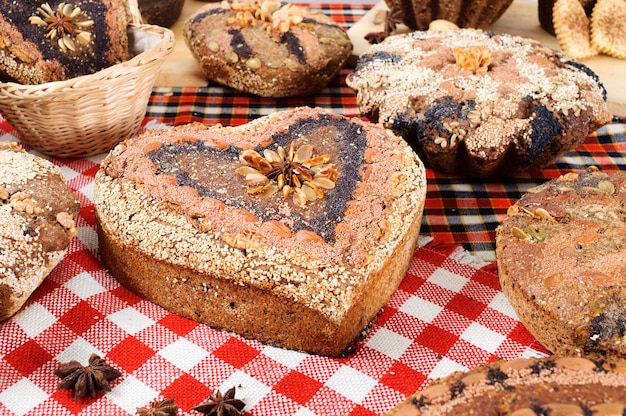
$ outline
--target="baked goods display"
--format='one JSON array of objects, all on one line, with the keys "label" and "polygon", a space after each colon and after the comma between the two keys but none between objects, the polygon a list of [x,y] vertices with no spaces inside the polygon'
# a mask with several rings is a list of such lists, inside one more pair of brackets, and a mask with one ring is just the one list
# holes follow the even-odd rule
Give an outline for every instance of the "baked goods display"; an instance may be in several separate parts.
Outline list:
[{"label": "baked goods display", "polygon": [[626,358],[626,283],[624,279],[626,264],[626,221],[624,217],[624,205],[626,201],[626,173],[622,172],[607,174],[594,167],[579,173],[569,173],[532,189],[510,208],[496,235],[496,251],[499,274],[502,289],[527,329],[547,348],[556,354],[582,355],[600,359]]},{"label": "baked goods display", "polygon": [[414,30],[427,30],[431,22],[435,20],[446,20],[454,23],[460,27],[485,29],[500,18],[513,2],[513,0],[486,0],[466,2],[460,0],[448,1],[404,0],[384,0],[389,9],[389,16]]},{"label": "baked goods display", "polygon": [[606,91],[595,74],[582,64],[567,60],[560,52],[546,47],[532,39],[471,29],[441,31],[419,31],[391,36],[379,44],[373,45],[361,56],[355,69],[346,79],[346,84],[356,91],[359,111],[372,121],[380,123],[405,139],[418,153],[424,162],[437,171],[475,177],[512,176],[526,169],[535,169],[547,166],[563,153],[581,144],[588,134],[612,120],[606,102]]},{"label": "baked goods display", "polygon": [[48,82],[65,80],[82,75],[90,74],[128,59],[128,42],[127,29],[130,19],[130,11],[126,0],[99,0],[64,2],[45,2],[41,0],[0,0],[0,80],[28,84],[40,84]]},{"label": "baked goods display", "polygon": [[184,4],[184,0],[138,0],[138,6],[144,23],[156,25],[164,27],[171,27],[180,17]]},{"label": "baked goods display", "polygon": [[352,53],[352,44],[345,30],[322,12],[301,6],[269,0],[236,0],[232,2],[209,3],[197,10],[185,23],[183,33],[186,43],[208,79],[241,91],[265,97],[305,96],[320,91],[333,79]]},{"label": "baked goods display", "polygon": [[0,321],[10,318],[21,308],[30,296],[65,255],[71,238],[76,234],[75,222],[79,209],[79,202],[67,184],[61,170],[47,160],[25,152],[15,143],[0,143],[0,225],[0,305]]},{"label": "baked goods display", "polygon": [[626,59],[626,3],[622,0],[539,0],[539,18],[541,26],[550,33],[556,36],[560,47],[566,55],[574,59],[585,59],[600,54],[604,54],[621,59]]},{"label": "baked goods display", "polygon": [[621,360],[613,362],[594,361],[583,358],[552,356],[545,358],[524,358],[508,361],[501,360],[474,368],[467,372],[456,372],[445,378],[437,380],[425,389],[414,394],[397,407],[386,414],[386,416],[435,416],[479,414],[485,416],[509,415],[514,416],[549,415],[622,415],[626,410],[626,361]]},{"label": "baked goods display", "polygon": [[[554,36],[556,35],[554,30],[553,19],[553,10],[556,0],[537,0],[538,8],[538,19],[541,27],[547,32]],[[584,11],[587,18],[591,17],[591,15],[593,8],[596,3],[596,0],[576,0],[580,5]]]},{"label": "baked goods display", "polygon": [[100,254],[106,266],[125,287],[177,314],[277,346],[329,356],[340,356],[351,348],[404,278],[416,245],[426,193],[425,170],[417,156],[403,140],[380,126],[340,116],[318,108],[301,107],[267,115],[242,126],[228,127],[193,124],[152,131],[118,145],[104,161],[96,177],[94,195]]}]

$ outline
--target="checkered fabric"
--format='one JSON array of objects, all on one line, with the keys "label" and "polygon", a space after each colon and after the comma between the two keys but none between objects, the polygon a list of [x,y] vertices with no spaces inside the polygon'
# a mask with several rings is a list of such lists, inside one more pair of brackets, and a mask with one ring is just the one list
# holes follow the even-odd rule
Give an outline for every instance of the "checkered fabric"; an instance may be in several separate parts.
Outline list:
[{"label": "checkered fabric", "polygon": [[[245,401],[245,415],[284,416],[381,415],[436,378],[501,358],[505,359],[546,354],[546,350],[528,333],[501,292],[495,264],[486,260],[493,258],[494,229],[509,207],[526,189],[569,170],[595,165],[606,171],[625,169],[626,125],[617,122],[588,137],[586,143],[543,171],[526,173],[513,180],[469,180],[428,171],[428,194],[419,246],[402,283],[353,354],[341,359],[321,357],[276,348],[179,317],[127,291],[104,268],[99,257],[93,205],[93,180],[104,155],[82,159],[49,159],[60,167],[81,202],[77,237],[72,240],[68,253],[15,317],[0,323],[0,415],[130,415],[157,399],[174,398],[182,414],[199,414],[191,408],[207,400],[212,393],[236,386],[236,397]],[[275,100],[254,97],[213,85],[202,88],[155,88],[144,121],[150,128],[158,123],[177,124],[195,121],[211,124],[237,125],[271,112],[301,105],[320,106],[348,116],[358,116],[355,95],[344,83],[348,70],[344,70],[330,86],[315,96]],[[92,399],[75,402],[71,391],[57,390],[58,379],[53,373],[58,364],[76,359],[86,365],[90,353],[97,353],[123,374],[112,383],[112,391]],[[347,27],[366,11],[358,5],[320,5],[329,14]],[[0,140],[20,140],[6,121],[0,118]]]}]

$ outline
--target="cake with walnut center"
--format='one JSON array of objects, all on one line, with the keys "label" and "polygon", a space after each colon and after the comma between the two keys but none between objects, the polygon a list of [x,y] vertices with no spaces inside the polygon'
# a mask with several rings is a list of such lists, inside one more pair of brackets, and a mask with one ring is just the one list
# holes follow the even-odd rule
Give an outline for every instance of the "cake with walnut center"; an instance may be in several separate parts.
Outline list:
[{"label": "cake with walnut center", "polygon": [[577,173],[572,172],[532,189],[510,208],[496,234],[496,252],[501,286],[524,325],[550,351],[560,354],[586,356],[598,359],[622,359],[626,358],[626,243],[626,172],[604,173],[595,168]]},{"label": "cake with walnut center", "polygon": [[566,60],[560,52],[543,46],[539,42],[526,38],[471,29],[426,31],[388,37],[382,43],[372,46],[361,56],[355,69],[345,80],[356,92],[359,110],[365,116],[382,124],[404,138],[415,149],[426,164],[438,171],[476,177],[499,176],[513,176],[523,170],[541,168],[551,163],[563,153],[581,144],[588,134],[612,120],[606,102],[606,91],[592,71],[578,63]]},{"label": "cake with walnut center", "polygon": [[242,126],[230,127],[190,124],[147,133],[118,145],[105,159],[95,179],[95,208],[101,252],[104,263],[121,283],[142,296],[182,316],[280,347],[337,357],[349,351],[403,279],[416,246],[426,192],[425,171],[415,152],[401,139],[379,126],[316,109],[302,107],[262,117]]}]

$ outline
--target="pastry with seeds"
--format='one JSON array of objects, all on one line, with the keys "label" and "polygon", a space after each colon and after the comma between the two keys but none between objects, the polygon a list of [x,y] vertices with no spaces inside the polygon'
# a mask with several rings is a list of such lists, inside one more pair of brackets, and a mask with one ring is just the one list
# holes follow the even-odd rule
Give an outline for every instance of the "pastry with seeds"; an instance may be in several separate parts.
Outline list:
[{"label": "pastry with seeds", "polygon": [[502,290],[529,331],[547,348],[555,354],[585,356],[597,359],[626,359],[626,281],[623,276],[626,269],[626,172],[604,173],[593,167],[578,173],[569,173],[530,190],[517,202],[509,208],[507,215],[496,231],[496,254]]},{"label": "pastry with seeds", "polygon": [[513,176],[524,170],[545,167],[565,152],[581,144],[588,135],[612,120],[606,101],[606,92],[597,76],[586,66],[568,59],[560,52],[547,47],[532,39],[471,29],[443,31],[421,31],[389,37],[379,44],[373,45],[361,56],[355,69],[346,79],[347,84],[356,91],[359,109],[362,115],[391,129],[406,140],[418,153],[424,162],[436,171],[474,177]]},{"label": "pastry with seeds", "polygon": [[302,6],[270,0],[234,0],[204,5],[185,22],[183,33],[186,43],[208,79],[244,92],[266,97],[306,96],[322,90],[337,74],[351,55],[352,44],[345,30],[321,11]]},{"label": "pastry with seeds", "polygon": [[350,351],[404,277],[417,242],[426,190],[425,170],[417,156],[403,140],[382,127],[315,108],[301,107],[268,115],[241,126],[229,127],[192,124],[149,132],[119,145],[106,157],[96,177],[94,195],[101,257],[115,278],[136,293],[180,315],[277,346],[329,356],[340,356]]},{"label": "pastry with seeds", "polygon": [[591,360],[583,358],[562,356],[551,356],[543,358],[521,358],[508,361],[500,360],[474,368],[466,372],[457,372],[436,381],[426,388],[415,393],[384,416],[424,416],[469,415],[494,416],[581,415],[607,416],[626,414],[626,360],[615,361]]},{"label": "pastry with seeds", "polygon": [[0,80],[28,84],[39,84],[70,79],[78,76],[90,74],[126,60],[128,56],[128,44],[127,27],[130,21],[130,11],[127,0],[54,1],[36,0],[0,0]]},{"label": "pastry with seeds", "polygon": [[66,254],[70,241],[76,233],[75,221],[80,207],[79,201],[68,186],[60,169],[47,160],[23,151],[16,143],[0,143],[0,225],[0,305],[0,321],[10,318],[23,306],[31,295]]}]

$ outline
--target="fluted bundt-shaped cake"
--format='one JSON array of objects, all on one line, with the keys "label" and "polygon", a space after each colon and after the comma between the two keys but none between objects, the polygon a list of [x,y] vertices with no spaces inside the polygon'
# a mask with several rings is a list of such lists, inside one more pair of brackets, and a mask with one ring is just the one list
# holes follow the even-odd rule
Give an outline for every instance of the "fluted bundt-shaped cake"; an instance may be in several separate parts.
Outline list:
[{"label": "fluted bundt-shaped cake", "polygon": [[427,30],[431,21],[441,19],[450,21],[461,27],[485,29],[501,17],[514,0],[481,0],[466,2],[461,0],[449,1],[409,0],[384,0],[390,11],[389,16],[412,29]]}]

